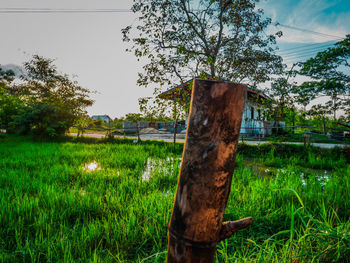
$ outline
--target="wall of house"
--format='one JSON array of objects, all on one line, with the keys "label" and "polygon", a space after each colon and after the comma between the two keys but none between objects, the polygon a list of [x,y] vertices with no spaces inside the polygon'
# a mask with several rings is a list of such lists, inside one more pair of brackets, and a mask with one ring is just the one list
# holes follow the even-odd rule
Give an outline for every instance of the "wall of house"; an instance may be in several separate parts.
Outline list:
[{"label": "wall of house", "polygon": [[[245,104],[242,120],[241,128],[240,132],[241,134],[252,135],[268,135],[269,130],[265,128],[264,114],[264,110],[260,105],[255,102],[252,102],[248,100]],[[188,124],[188,115],[186,115],[186,128]]]},{"label": "wall of house", "polygon": [[244,113],[243,112],[242,123],[240,132],[241,134],[254,135],[263,135],[265,134],[264,123],[264,109],[258,104],[254,102],[247,100],[245,104]]}]

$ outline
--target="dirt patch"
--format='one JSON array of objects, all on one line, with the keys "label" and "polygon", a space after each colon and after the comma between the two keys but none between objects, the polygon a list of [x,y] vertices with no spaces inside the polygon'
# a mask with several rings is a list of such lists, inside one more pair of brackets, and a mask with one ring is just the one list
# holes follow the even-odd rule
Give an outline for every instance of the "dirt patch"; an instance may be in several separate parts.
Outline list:
[{"label": "dirt patch", "polygon": [[148,127],[150,128],[145,128],[140,131],[140,134],[150,134],[165,133],[154,128]]}]

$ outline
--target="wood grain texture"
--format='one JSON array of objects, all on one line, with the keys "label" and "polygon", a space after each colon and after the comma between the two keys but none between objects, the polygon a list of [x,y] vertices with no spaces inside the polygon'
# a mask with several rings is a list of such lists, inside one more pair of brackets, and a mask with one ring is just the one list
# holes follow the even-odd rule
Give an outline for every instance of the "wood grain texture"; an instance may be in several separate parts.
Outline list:
[{"label": "wood grain texture", "polygon": [[169,227],[168,262],[213,262],[216,246],[220,239],[220,234],[222,226],[222,220],[230,190],[237,146],[240,130],[247,88],[243,85],[226,82],[203,80],[195,79],[193,87],[189,120],[178,184],[173,211]]}]

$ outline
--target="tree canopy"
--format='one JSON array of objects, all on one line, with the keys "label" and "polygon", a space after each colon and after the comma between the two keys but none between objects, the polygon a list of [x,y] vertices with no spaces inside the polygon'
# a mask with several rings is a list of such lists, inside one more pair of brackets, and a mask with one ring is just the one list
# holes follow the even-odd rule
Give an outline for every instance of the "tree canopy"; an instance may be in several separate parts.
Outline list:
[{"label": "tree canopy", "polygon": [[320,52],[314,57],[309,59],[305,62],[299,64],[301,68],[298,73],[304,75],[311,77],[311,81],[304,82],[300,87],[300,94],[309,99],[312,100],[320,96],[327,96],[329,99],[326,104],[329,110],[334,113],[334,118],[336,118],[336,111],[340,109],[347,111],[349,111],[350,103],[349,104],[350,88],[350,35],[347,35],[345,39],[335,44],[335,46],[327,49],[327,50]]},{"label": "tree canopy", "polygon": [[[22,77],[22,83],[10,86],[0,94],[0,102],[7,106],[7,111],[3,112],[1,121],[6,124],[6,128],[18,131],[24,133],[28,133],[32,132],[36,134],[53,136],[61,134],[65,132],[74,124],[76,120],[85,115],[85,108],[92,105],[93,101],[90,97],[91,92],[87,89],[80,87],[77,82],[70,79],[68,75],[59,73],[55,65],[53,60],[36,55],[29,61],[24,63],[24,67],[26,71],[26,75]],[[13,89],[17,92],[11,94]]]},{"label": "tree canopy", "polygon": [[15,73],[11,70],[3,70],[0,66],[0,128],[8,128],[9,124],[13,121],[12,117],[17,114],[18,114],[23,104],[21,100],[13,94],[14,89],[12,87],[12,83],[14,79]]},{"label": "tree canopy", "polygon": [[0,85],[4,86],[6,84],[4,83],[9,83],[13,81],[15,74],[12,70],[5,70],[1,68],[1,65],[0,67]]},{"label": "tree canopy", "polygon": [[254,84],[268,80],[270,74],[279,72],[282,67],[281,58],[273,53],[276,36],[281,36],[282,32],[278,32],[274,35],[266,35],[265,30],[272,20],[263,16],[263,10],[255,8],[258,0],[178,0],[174,1],[166,0],[134,0],[132,11],[139,15],[139,22],[134,33],[132,26],[128,26],[122,30],[124,41],[131,41],[133,45],[131,49],[137,58],[145,58],[149,61],[144,67],[144,73],[139,73],[138,84],[146,86],[153,82],[173,86],[176,79],[177,83],[206,74],[210,74],[212,78],[218,78],[238,82],[247,82]]}]

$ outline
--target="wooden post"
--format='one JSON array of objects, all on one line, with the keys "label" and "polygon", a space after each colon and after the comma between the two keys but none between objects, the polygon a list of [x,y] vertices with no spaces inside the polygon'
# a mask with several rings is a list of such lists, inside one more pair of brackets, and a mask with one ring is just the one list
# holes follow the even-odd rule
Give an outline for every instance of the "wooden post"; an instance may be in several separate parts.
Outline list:
[{"label": "wooden post", "polygon": [[231,236],[234,232],[247,227],[252,223],[252,217],[232,222],[222,222],[225,209],[230,190],[236,153],[245,101],[246,86],[232,83],[196,79],[193,86],[190,112],[183,157],[172,215],[169,226],[167,263],[180,262],[213,263],[217,244],[221,241]]}]

